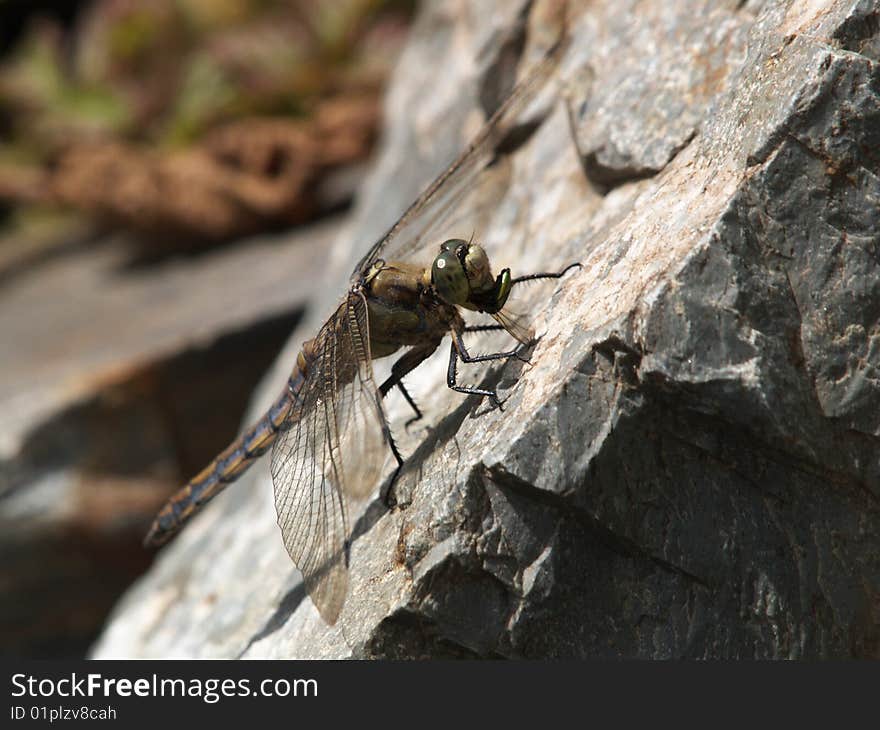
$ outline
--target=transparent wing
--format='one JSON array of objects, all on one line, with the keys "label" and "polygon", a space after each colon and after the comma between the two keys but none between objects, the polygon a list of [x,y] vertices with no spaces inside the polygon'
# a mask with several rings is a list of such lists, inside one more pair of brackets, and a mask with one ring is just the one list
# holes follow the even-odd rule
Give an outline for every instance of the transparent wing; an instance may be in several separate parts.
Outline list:
[{"label": "transparent wing", "polygon": [[513,287],[503,308],[498,312],[491,315],[508,333],[523,345],[531,345],[542,333],[537,331],[535,325],[537,310],[545,307],[554,289],[559,286],[560,279],[570,270],[580,265],[572,264],[557,273],[546,273],[528,274],[513,280]]},{"label": "transparent wing", "polygon": [[431,241],[431,232],[441,229],[444,221],[473,187],[475,177],[493,161],[498,146],[516,125],[518,117],[537,96],[553,73],[567,45],[568,37],[564,35],[548,52],[491,117],[466,149],[416,200],[393,226],[369,250],[354,269],[352,276],[353,283],[380,257],[389,260],[407,260],[413,252]]},{"label": "transparent wing", "polygon": [[380,477],[386,454],[384,447],[389,436],[389,432],[380,394],[373,379],[371,361],[368,310],[364,295],[358,292],[350,294],[347,303],[347,319],[339,339],[343,346],[337,353],[337,370],[342,370],[341,363],[356,364],[355,378],[333,391],[337,397],[335,407],[340,458],[332,462],[338,473],[339,484],[346,495],[355,499],[363,499],[371,493]]},{"label": "transparent wing", "polygon": [[324,620],[332,625],[338,617],[346,597],[349,528],[347,498],[365,496],[375,485],[384,462],[384,445],[387,428],[379,394],[373,380],[369,347],[367,308],[362,295],[352,292],[315,337],[308,370],[294,407],[273,448],[271,466],[278,521],[286,549],[302,574],[306,590]]},{"label": "transparent wing", "polygon": [[529,345],[534,341],[535,337],[534,329],[531,324],[531,318],[522,311],[507,306],[491,316],[513,337],[520,343],[524,345]]}]

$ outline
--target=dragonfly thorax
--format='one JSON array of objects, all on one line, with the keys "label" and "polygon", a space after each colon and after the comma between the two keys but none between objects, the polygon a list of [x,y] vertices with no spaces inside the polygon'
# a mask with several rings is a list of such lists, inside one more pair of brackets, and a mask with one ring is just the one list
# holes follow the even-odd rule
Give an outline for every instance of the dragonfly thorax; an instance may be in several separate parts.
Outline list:
[{"label": "dragonfly thorax", "polygon": [[487,254],[481,246],[459,239],[449,239],[441,244],[439,253],[432,264],[431,281],[438,295],[447,303],[490,314],[498,312],[505,304],[511,287],[509,269],[503,269],[496,279],[492,277],[491,268]]}]

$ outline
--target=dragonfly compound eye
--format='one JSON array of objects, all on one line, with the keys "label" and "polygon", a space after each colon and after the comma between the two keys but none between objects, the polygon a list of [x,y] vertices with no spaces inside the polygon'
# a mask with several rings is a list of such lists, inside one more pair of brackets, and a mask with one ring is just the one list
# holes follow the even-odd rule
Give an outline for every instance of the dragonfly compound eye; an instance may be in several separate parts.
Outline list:
[{"label": "dragonfly compound eye", "polygon": [[474,244],[470,244],[467,250],[463,260],[464,269],[470,282],[471,289],[476,292],[480,292],[493,287],[494,283],[488,257],[485,251],[481,246]]},{"label": "dragonfly compound eye", "polygon": [[431,280],[439,295],[442,299],[451,304],[462,305],[468,300],[470,293],[470,287],[468,278],[462,265],[454,251],[445,250],[441,248],[441,252],[435,259],[432,267]]}]

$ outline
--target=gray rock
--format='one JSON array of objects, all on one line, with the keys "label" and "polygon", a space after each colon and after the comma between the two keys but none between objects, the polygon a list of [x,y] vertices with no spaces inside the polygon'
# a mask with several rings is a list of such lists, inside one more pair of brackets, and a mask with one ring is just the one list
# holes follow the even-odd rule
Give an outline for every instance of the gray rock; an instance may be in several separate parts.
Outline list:
[{"label": "gray rock", "polygon": [[[218,499],[160,557],[154,569],[122,600],[93,656],[798,658],[880,656],[880,461],[878,187],[879,92],[877,4],[854,0],[724,3],[642,2],[636,15],[609,1],[589,3],[572,22],[573,44],[562,67],[566,97],[512,156],[484,179],[495,195],[482,235],[495,262],[523,272],[553,269],[577,258],[584,268],[527,301],[543,334],[528,365],[467,372],[477,382],[496,383],[506,400],[503,412],[446,391],[443,354],[421,367],[407,383],[431,422],[405,438],[406,405],[389,396],[389,416],[410,457],[394,488],[396,509],[372,501],[355,525],[349,598],[336,625],[325,626],[306,597],[274,526],[270,481],[265,465]],[[514,35],[517,23],[536,38],[545,3],[536,3],[529,13],[484,21],[472,3],[460,18],[439,0],[428,4],[404,57],[388,102],[389,129],[383,153],[348,235],[337,247],[340,294],[350,264],[461,139],[479,95],[478,59]],[[297,335],[258,397],[264,405],[280,386],[300,342],[322,319],[318,312]],[[597,158],[614,179],[595,180]],[[537,51],[524,43],[525,65]]]},{"label": "gray rock", "polygon": [[584,13],[575,29],[579,40],[576,54],[581,60],[581,78],[587,82],[586,95],[582,89],[575,115],[575,136],[588,178],[602,189],[657,174],[693,139],[713,99],[742,65],[748,31],[754,19],[749,12],[736,11],[741,3],[712,0],[670,3],[641,3],[636,0],[614,3],[600,3],[594,12]]},{"label": "gray rock", "polygon": [[[82,656],[98,634],[112,606],[128,585],[148,567],[153,555],[142,548],[143,535],[155,513],[185,473],[199,468],[234,434],[257,379],[274,359],[320,278],[321,244],[333,237],[334,223],[326,222],[294,235],[260,237],[195,257],[168,259],[149,266],[138,264],[125,236],[67,244],[24,260],[0,284],[0,550],[0,588],[9,599],[0,603],[0,654],[35,657]],[[290,287],[291,272],[301,272],[302,282]]]}]

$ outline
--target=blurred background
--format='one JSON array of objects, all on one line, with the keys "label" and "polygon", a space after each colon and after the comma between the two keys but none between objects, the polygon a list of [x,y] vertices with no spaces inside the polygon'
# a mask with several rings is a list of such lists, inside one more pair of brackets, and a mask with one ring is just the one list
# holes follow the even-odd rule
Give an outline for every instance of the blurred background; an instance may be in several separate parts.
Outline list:
[{"label": "blurred background", "polygon": [[320,279],[322,253],[334,236],[367,164],[380,126],[381,94],[413,16],[415,0],[0,0],[0,596],[0,657],[83,657],[117,598],[154,558],[140,543],[158,506],[235,436],[252,391],[285,342]]}]

